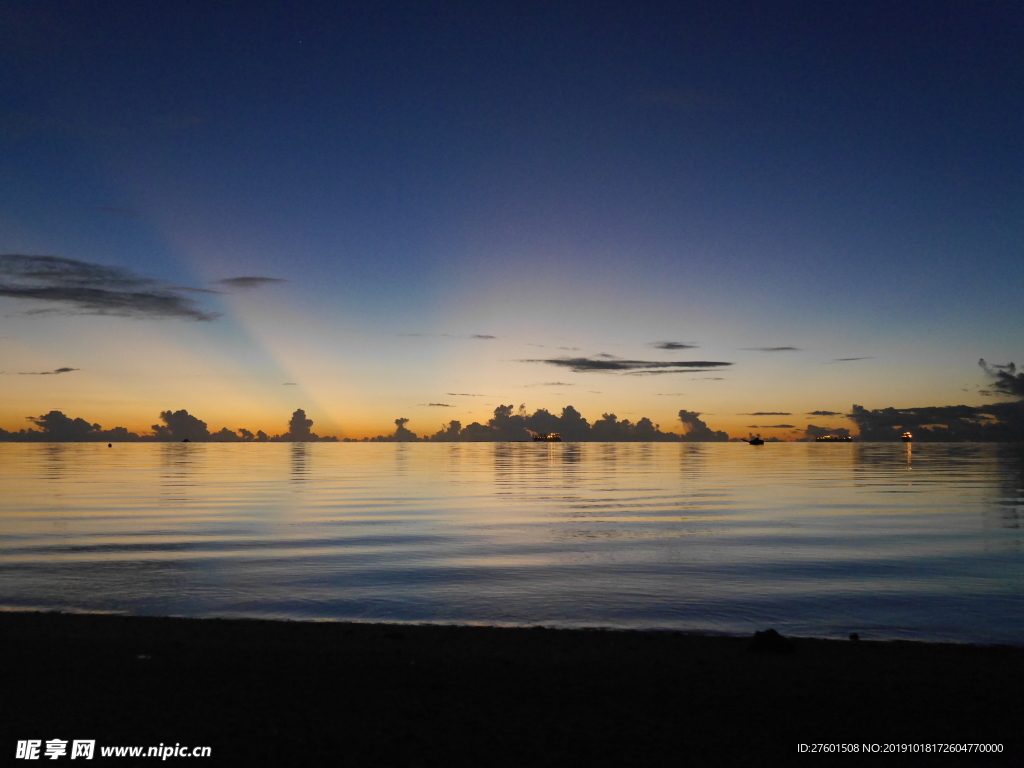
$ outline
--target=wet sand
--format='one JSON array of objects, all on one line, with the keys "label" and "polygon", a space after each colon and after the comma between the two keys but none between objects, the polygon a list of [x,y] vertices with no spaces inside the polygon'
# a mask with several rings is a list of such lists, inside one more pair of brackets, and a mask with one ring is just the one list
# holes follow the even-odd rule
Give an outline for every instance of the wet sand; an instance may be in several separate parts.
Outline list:
[{"label": "wet sand", "polygon": [[[0,727],[3,752],[12,757],[17,739],[95,739],[98,745],[209,745],[214,755],[201,765],[737,765],[818,763],[821,758],[797,753],[797,743],[983,742],[1004,744],[1003,755],[948,755],[941,763],[1024,764],[1024,648],[918,643],[794,639],[791,646],[756,650],[751,639],[652,632],[221,620],[0,612]],[[844,761],[870,765],[933,764],[937,756],[858,755]],[[130,758],[100,760],[95,761],[128,766]]]}]

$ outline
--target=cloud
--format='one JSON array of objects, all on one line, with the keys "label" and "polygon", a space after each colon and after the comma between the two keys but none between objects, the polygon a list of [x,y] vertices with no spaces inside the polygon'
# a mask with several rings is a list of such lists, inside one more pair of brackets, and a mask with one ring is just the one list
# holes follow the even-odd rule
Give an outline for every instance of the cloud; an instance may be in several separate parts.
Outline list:
[{"label": "cloud", "polygon": [[698,345],[690,343],[686,343],[671,341],[664,341],[660,342],[652,342],[650,345],[658,349],[669,350],[677,350],[697,348]]},{"label": "cloud", "polygon": [[673,396],[673,397],[686,395],[688,393],[658,393],[654,396]]},{"label": "cloud", "polygon": [[860,357],[840,358],[829,361],[829,363],[837,363],[857,361],[870,359],[874,359],[869,356],[864,357]]},{"label": "cloud", "polygon": [[449,404],[441,403],[429,403],[425,405],[428,407],[446,407],[450,408],[455,406]]},{"label": "cloud", "polygon": [[751,413],[743,413],[738,415],[768,416],[789,415],[793,415],[788,412],[753,412]]},{"label": "cloud", "polygon": [[172,285],[167,287],[174,291],[184,291],[194,293],[220,295],[224,295],[228,292],[216,290],[183,286]]},{"label": "cloud", "polygon": [[684,410],[679,411],[678,416],[683,425],[683,440],[689,442],[720,441],[724,442],[729,439],[728,434],[723,431],[712,431],[700,417],[700,412]]},{"label": "cloud", "polygon": [[[486,334],[471,334],[467,336],[455,335],[447,333],[436,333],[405,332],[396,334],[398,337],[412,338],[458,338],[484,340],[490,340],[497,339],[497,336]],[[533,345],[537,347],[542,345]]]},{"label": "cloud", "polygon": [[56,309],[34,310],[38,312],[54,311],[75,314],[106,315],[141,318],[175,318],[202,321],[214,321],[220,314],[202,311],[193,300],[180,295],[175,288],[152,279],[138,276],[125,268],[100,265],[77,260],[51,256],[0,254],[0,296],[57,305]]},{"label": "cloud", "polygon": [[808,413],[807,415],[818,416],[834,416],[843,415],[839,412],[836,412],[825,410],[816,410]]},{"label": "cloud", "polygon": [[793,351],[800,351],[799,348],[792,346],[778,346],[776,347],[764,347],[742,348],[743,351],[780,352]]},{"label": "cloud", "polygon": [[534,384],[524,385],[527,387],[531,387],[560,386],[577,386],[576,384],[557,381],[551,382],[543,382]]},{"label": "cloud", "polygon": [[287,280],[276,278],[257,276],[241,276],[239,277],[227,278],[214,281],[218,284],[242,290],[248,290],[264,286],[270,284],[288,282]]},{"label": "cloud", "polygon": [[694,380],[706,380],[717,381],[726,380],[722,377],[702,377],[698,378],[691,379]]},{"label": "cloud", "polygon": [[570,357],[524,360],[520,362],[543,363],[569,369],[575,372],[595,372],[610,373],[619,372],[640,375],[666,373],[699,372],[704,369],[733,365],[729,362],[707,361],[683,361],[675,362],[632,360],[625,360],[605,353],[590,357]]},{"label": "cloud", "polygon": [[909,408],[887,408],[870,410],[855,404],[848,417],[859,427],[861,440],[898,440],[904,430],[913,432],[915,440],[966,441],[1024,441],[1024,399],[976,407],[964,405]]},{"label": "cloud", "polygon": [[776,425],[762,425],[758,428],[765,429],[793,429],[795,425],[787,424],[778,424]]},{"label": "cloud", "polygon": [[[1013,363],[991,365],[981,358],[977,363],[992,382],[990,389],[981,391],[985,394],[1015,399],[978,406],[958,405],[870,409],[855,404],[847,417],[857,425],[862,441],[898,441],[904,431],[911,431],[915,440],[934,441],[979,441],[1024,442],[1024,372],[1019,372]],[[821,429],[808,425],[808,436],[814,436],[811,429]]]},{"label": "cloud", "polygon": [[1017,373],[1016,367],[1013,362],[1004,365],[996,364],[989,364],[983,359],[979,359],[979,366],[994,380],[990,389],[983,390],[982,394],[993,396],[1008,396],[1024,398],[1024,371]]},{"label": "cloud", "polygon": [[77,368],[63,367],[52,371],[38,372],[23,372],[19,375],[53,375],[66,373],[81,370]]},{"label": "cloud", "polygon": [[655,370],[645,370],[629,372],[622,375],[633,376],[641,376],[656,375],[676,373],[687,373],[700,372],[702,369],[697,369],[677,368],[679,369]]},{"label": "cloud", "polygon": [[462,393],[456,393],[448,392],[447,395],[450,396],[457,396],[478,397],[482,397],[489,396],[484,394]]},{"label": "cloud", "polygon": [[297,386],[297,383],[293,382],[286,382],[282,385],[285,386]]},{"label": "cloud", "polygon": [[[561,346],[557,348],[564,351],[579,351],[580,349],[581,348],[575,347],[565,346]],[[542,345],[537,345],[540,346],[544,346]]]}]

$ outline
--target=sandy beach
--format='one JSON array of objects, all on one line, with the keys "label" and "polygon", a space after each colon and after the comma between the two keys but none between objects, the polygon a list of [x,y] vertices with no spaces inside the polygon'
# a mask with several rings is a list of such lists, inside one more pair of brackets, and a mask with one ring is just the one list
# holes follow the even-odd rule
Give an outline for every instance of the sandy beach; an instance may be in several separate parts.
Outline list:
[{"label": "sandy beach", "polygon": [[[1024,648],[920,643],[792,639],[759,647],[752,639],[657,632],[261,621],[1,612],[4,751],[11,755],[19,739],[89,739],[103,745],[180,745],[212,747],[203,764],[272,765],[377,765],[756,764],[776,758],[791,764],[818,760],[814,754],[799,754],[797,744],[857,744],[979,743],[1004,745],[1002,755],[947,755],[945,761],[1011,763],[1021,759],[1024,700]],[[872,765],[934,762],[937,756],[856,752],[847,760]],[[131,758],[107,758],[106,763],[131,764]]]}]

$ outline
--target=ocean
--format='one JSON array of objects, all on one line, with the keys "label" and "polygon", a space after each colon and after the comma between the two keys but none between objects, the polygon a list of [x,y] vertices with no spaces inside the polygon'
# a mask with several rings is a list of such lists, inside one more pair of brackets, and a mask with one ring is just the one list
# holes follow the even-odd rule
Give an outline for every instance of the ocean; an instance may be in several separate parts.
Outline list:
[{"label": "ocean", "polygon": [[152,615],[654,629],[743,634],[770,627],[791,635],[993,643],[1024,644],[1024,446],[1016,444],[771,443],[755,447],[742,443],[135,443],[0,443],[0,609],[81,611]]}]

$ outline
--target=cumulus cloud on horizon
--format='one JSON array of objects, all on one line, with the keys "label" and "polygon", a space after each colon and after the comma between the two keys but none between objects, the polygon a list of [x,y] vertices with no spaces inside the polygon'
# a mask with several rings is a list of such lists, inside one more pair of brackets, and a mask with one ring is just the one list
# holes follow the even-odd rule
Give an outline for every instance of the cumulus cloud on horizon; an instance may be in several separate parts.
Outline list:
[{"label": "cumulus cloud on horizon", "polygon": [[125,268],[95,264],[79,260],[53,256],[4,254],[0,256],[0,296],[50,305],[32,312],[55,312],[69,314],[106,315],[139,318],[173,318],[212,322],[220,313],[207,312],[198,307],[195,302],[179,293],[182,289],[157,280],[140,276]]}]

